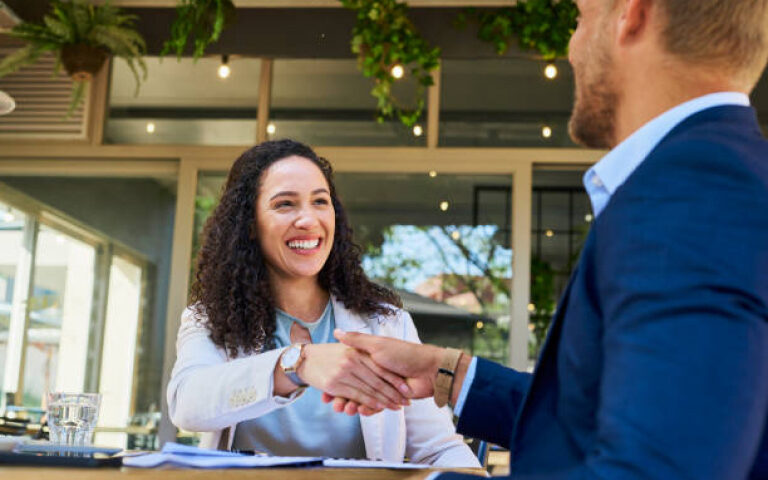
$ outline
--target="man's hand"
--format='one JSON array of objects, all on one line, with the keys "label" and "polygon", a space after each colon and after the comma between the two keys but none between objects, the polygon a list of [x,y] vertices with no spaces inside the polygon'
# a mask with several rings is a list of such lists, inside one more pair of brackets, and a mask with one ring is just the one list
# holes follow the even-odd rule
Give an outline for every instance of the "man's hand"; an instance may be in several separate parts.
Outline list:
[{"label": "man's hand", "polygon": [[443,348],[430,345],[407,342],[391,338],[352,332],[344,332],[337,329],[333,335],[344,344],[357,350],[368,354],[375,364],[398,376],[406,379],[407,384],[411,391],[410,398],[424,398],[434,396],[434,382],[443,353]]},{"label": "man's hand", "polygon": [[384,408],[397,409],[410,403],[406,395],[410,393],[405,381],[400,377],[376,364],[368,355],[342,344],[308,344],[303,348],[305,357],[298,369],[297,373],[301,379],[310,385],[330,395],[351,400],[364,407],[359,413],[366,414],[376,413]]}]

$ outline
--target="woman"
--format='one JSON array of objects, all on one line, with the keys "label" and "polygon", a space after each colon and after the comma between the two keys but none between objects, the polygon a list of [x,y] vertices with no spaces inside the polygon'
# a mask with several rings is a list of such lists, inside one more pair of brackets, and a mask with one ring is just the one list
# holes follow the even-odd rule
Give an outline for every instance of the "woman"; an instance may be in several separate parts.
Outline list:
[{"label": "woman", "polygon": [[[369,281],[361,269],[359,248],[352,242],[352,231],[333,184],[331,165],[305,145],[289,140],[262,143],[241,155],[231,170],[219,205],[205,226],[192,293],[193,306],[184,311],[177,341],[177,358],[167,392],[172,423],[183,429],[204,432],[201,446],[224,449],[263,450],[272,454],[364,458],[402,461],[406,455],[414,462],[445,466],[478,467],[477,460],[455,432],[449,411],[438,409],[431,399],[408,402],[399,390],[404,381],[379,369],[368,357],[333,340],[333,328],[419,341],[412,320],[393,293]],[[368,406],[360,411],[377,415],[340,415],[321,400],[322,394],[350,398]],[[359,398],[356,390],[368,392]],[[318,389],[304,389],[307,383]]]}]

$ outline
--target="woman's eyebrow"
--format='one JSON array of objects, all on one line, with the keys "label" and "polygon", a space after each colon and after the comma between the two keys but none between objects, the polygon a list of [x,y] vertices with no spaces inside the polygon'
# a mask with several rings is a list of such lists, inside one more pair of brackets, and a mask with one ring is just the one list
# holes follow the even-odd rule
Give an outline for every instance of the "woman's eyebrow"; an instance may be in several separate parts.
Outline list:
[{"label": "woman's eyebrow", "polygon": [[270,198],[270,201],[273,200],[278,197],[283,196],[298,196],[298,193],[294,191],[282,191],[277,193]]}]

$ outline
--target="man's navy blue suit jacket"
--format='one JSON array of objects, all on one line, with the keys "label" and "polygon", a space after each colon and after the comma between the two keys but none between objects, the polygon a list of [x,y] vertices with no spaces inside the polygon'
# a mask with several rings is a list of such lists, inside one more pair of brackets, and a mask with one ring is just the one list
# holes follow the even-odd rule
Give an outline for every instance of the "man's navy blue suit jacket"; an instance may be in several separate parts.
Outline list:
[{"label": "man's navy blue suit jacket", "polygon": [[[668,134],[612,197],[592,227],[576,269],[555,314],[549,336],[533,377],[481,359],[458,423],[459,432],[510,448],[513,479],[721,479],[768,478],[768,189],[768,143],[762,136],[752,108],[727,106],[708,109],[689,117]],[[460,479],[463,474],[440,474],[440,480]]]}]

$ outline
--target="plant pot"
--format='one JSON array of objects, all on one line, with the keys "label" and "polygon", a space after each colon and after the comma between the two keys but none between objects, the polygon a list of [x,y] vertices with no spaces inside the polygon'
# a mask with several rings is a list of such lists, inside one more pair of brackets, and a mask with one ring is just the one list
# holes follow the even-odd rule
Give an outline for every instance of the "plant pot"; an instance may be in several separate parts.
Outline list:
[{"label": "plant pot", "polygon": [[108,52],[104,49],[84,44],[64,45],[61,50],[61,60],[67,72],[74,81],[89,81],[102,67],[108,56]]}]

